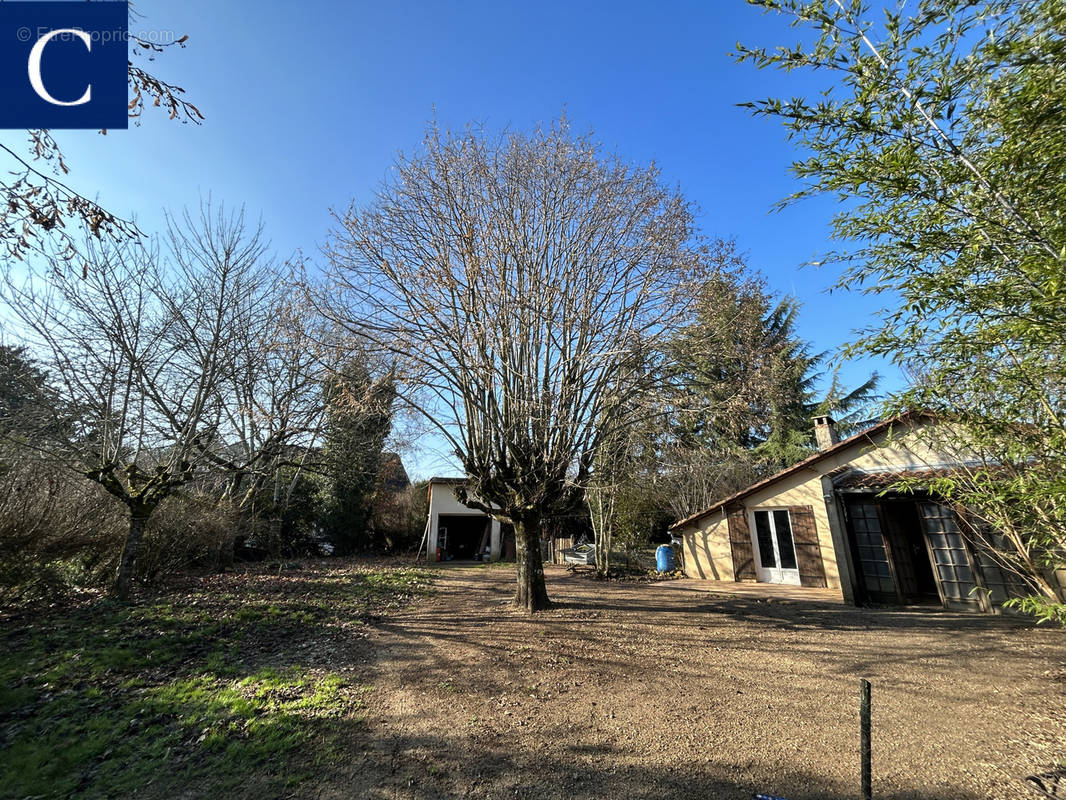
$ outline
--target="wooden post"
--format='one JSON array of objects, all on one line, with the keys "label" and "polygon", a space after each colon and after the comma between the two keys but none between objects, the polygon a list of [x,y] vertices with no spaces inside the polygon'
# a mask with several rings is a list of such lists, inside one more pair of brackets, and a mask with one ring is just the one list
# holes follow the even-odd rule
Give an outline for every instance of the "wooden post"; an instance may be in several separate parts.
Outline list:
[{"label": "wooden post", "polygon": [[861,701],[860,707],[861,769],[862,800],[872,800],[871,750],[871,683],[865,679],[860,679]]}]

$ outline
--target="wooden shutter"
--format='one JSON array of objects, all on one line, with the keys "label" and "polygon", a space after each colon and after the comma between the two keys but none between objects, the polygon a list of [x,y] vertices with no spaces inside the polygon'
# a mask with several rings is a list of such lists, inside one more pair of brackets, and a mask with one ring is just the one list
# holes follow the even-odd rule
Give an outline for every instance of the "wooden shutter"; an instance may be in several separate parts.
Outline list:
[{"label": "wooden shutter", "polygon": [[750,530],[744,508],[742,507],[728,511],[727,521],[735,581],[752,580],[757,580],[757,576],[754,563],[754,554]]},{"label": "wooden shutter", "polygon": [[812,506],[795,506],[789,508],[790,517],[801,586],[826,588],[827,582]]}]

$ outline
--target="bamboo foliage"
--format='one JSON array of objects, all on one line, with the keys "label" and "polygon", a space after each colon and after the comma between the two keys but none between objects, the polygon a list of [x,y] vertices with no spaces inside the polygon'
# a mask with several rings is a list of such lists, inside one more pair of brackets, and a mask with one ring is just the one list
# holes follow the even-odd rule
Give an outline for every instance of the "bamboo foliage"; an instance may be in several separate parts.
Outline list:
[{"label": "bamboo foliage", "polygon": [[1061,121],[1066,98],[1066,8],[1057,0],[930,0],[893,5],[876,14],[857,1],[751,0],[755,5],[784,14],[815,35],[800,45],[775,49],[740,47],[739,58],[763,67],[820,69],[834,84],[817,101],[770,99],[748,104],[754,113],[779,119],[805,154],[792,167],[804,186],[784,202],[829,192],[847,203],[834,221],[836,237],[852,248],[823,258],[844,264],[840,286],[887,297],[885,308],[846,353],[891,358],[914,378],[894,408],[939,412],[980,459],[928,485],[999,532],[990,541],[1002,563],[1022,573],[1033,594],[1020,604],[1043,619],[1066,620],[1063,584],[1048,577],[1066,565],[1066,496],[1061,476],[1066,468],[1065,360],[1066,322],[1061,295],[1066,264],[1066,235],[1062,212],[1066,198],[1066,137]]}]

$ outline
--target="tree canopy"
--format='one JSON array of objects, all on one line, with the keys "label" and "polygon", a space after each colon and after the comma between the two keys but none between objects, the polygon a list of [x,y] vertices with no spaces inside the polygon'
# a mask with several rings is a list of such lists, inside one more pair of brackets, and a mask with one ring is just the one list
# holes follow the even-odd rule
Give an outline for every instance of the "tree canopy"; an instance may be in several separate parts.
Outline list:
[{"label": "tree canopy", "polygon": [[333,241],[331,281],[323,296],[334,318],[402,361],[397,387],[403,401],[420,409],[452,446],[469,479],[466,498],[516,527],[519,556],[517,602],[532,611],[547,606],[539,543],[542,521],[579,509],[599,439],[626,420],[630,400],[646,389],[652,373],[647,362],[688,314],[694,293],[690,282],[701,266],[690,208],[678,192],[664,185],[655,167],[634,166],[608,153],[588,135],[576,136],[562,120],[550,127],[494,136],[476,128],[455,134],[430,126],[419,154],[398,157],[391,178],[371,204],[347,212]]}]

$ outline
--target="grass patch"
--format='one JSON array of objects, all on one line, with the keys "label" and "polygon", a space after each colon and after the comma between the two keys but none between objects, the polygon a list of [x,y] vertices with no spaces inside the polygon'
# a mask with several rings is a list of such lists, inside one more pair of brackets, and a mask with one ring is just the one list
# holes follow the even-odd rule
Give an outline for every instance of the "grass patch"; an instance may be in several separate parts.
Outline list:
[{"label": "grass patch", "polygon": [[53,797],[177,796],[193,787],[245,796],[291,791],[334,766],[352,746],[367,693],[364,636],[367,623],[429,591],[428,573],[404,568],[366,568],[343,563],[282,575],[252,572],[194,580],[159,595],[127,605],[104,601],[44,620],[27,620],[7,628],[0,657],[0,798]]}]

